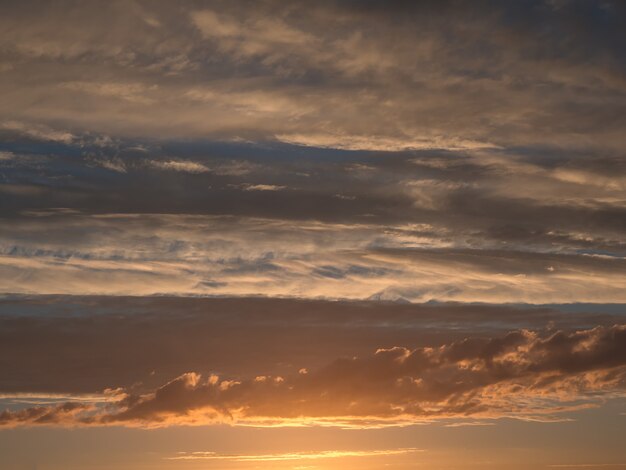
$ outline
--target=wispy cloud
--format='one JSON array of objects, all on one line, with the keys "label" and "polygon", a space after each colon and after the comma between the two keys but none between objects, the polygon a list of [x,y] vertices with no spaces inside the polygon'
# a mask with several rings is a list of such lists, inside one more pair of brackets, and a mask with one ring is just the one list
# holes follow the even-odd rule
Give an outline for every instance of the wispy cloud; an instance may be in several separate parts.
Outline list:
[{"label": "wispy cloud", "polygon": [[280,134],[275,137],[279,140],[291,144],[325,148],[332,148],[348,150],[387,151],[391,152],[411,150],[442,149],[453,151],[476,149],[493,148],[498,146],[487,142],[482,142],[460,139],[454,136],[450,137],[435,135],[428,137],[406,136],[389,137],[372,135],[338,135],[330,133],[324,134]]},{"label": "wispy cloud", "polygon": [[74,141],[76,137],[69,132],[52,128],[45,125],[37,124],[33,124],[17,121],[5,121],[0,123],[0,129],[3,129],[16,132],[23,135],[39,140],[65,143],[68,144]]},{"label": "wispy cloud", "polygon": [[[620,9],[612,4],[591,5],[566,2],[557,10],[548,2],[519,16],[514,2],[498,4],[491,15],[475,14],[490,6],[484,3],[460,6],[453,3],[409,5],[393,4],[381,10],[372,6],[329,2],[316,6],[314,15],[307,4],[283,8],[269,1],[243,6],[238,2],[182,10],[160,1],[152,5],[149,12],[139,6],[126,9],[124,22],[116,4],[95,10],[84,4],[70,7],[48,6],[46,16],[34,18],[19,8],[4,8],[2,18],[5,75],[12,78],[2,89],[8,111],[1,119],[25,121],[29,128],[42,123],[122,136],[239,138],[282,141],[322,147],[392,151],[433,148],[454,150],[531,145],[620,149],[621,128],[618,117],[624,85],[620,63]],[[29,69],[29,81],[14,79]],[[467,27],[467,16],[473,17],[473,27]],[[494,32],[488,37],[479,32],[485,30]],[[595,28],[602,28],[603,34],[594,34]]]},{"label": "wispy cloud", "polygon": [[255,184],[245,183],[239,186],[246,191],[278,191],[282,190],[286,188],[285,186],[268,184]]},{"label": "wispy cloud", "polygon": [[273,462],[345,458],[391,456],[424,452],[420,449],[412,448],[401,448],[399,449],[371,450],[354,451],[344,450],[309,452],[301,452],[249,455],[244,455],[222,454],[214,452],[199,451],[191,452],[181,452],[176,456],[166,458],[169,460],[220,460],[242,462]]},{"label": "wispy cloud", "polygon": [[[596,256],[563,246],[555,253],[507,248],[494,248],[491,240],[451,233],[448,228],[429,224],[386,225],[280,221],[272,219],[192,215],[94,214],[48,211],[45,218],[31,211],[0,231],[0,276],[7,293],[140,295],[166,294],[181,295],[269,295],[282,297],[393,300],[419,302],[431,300],[456,301],[547,303],[556,302],[624,302],[626,289],[622,272],[626,262],[622,256]],[[277,195],[287,192],[276,185],[241,186],[240,194]],[[45,192],[41,187],[13,188],[16,193]],[[29,283],[21,281],[26,272]],[[553,247],[561,240],[554,236]],[[77,238],[76,233],[89,234]],[[5,184],[0,189],[12,189]]]},{"label": "wispy cloud", "polygon": [[149,161],[149,165],[155,168],[174,171],[192,173],[203,173],[211,171],[210,169],[201,163],[193,161],[179,160],[168,160],[162,161],[152,160]]}]

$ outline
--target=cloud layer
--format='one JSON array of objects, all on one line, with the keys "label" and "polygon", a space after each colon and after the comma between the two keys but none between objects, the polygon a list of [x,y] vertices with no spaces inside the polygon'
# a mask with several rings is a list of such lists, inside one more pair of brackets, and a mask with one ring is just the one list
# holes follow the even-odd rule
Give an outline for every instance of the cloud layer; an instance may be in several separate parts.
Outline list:
[{"label": "cloud layer", "polygon": [[560,331],[544,334],[523,330],[512,331],[503,336],[463,339],[438,346],[410,349],[399,347],[379,349],[373,355],[337,359],[315,370],[300,369],[298,373],[286,376],[222,377],[213,374],[205,377],[193,372],[185,373],[152,391],[137,393],[119,388],[106,390],[104,405],[74,402],[4,411],[0,417],[0,424],[7,426],[46,424],[67,425],[122,425],[152,427],[185,424],[225,423],[265,426],[318,424],[360,427],[403,424],[447,418],[491,418],[510,417],[535,420],[552,420],[560,412],[591,406],[599,400],[623,396],[626,377],[626,325],[615,325],[571,332]]},{"label": "cloud layer", "polygon": [[[488,228],[483,232],[430,223],[385,224],[370,222],[346,224],[244,217],[191,215],[89,214],[67,211],[27,211],[0,229],[0,275],[4,292],[32,294],[153,295],[253,295],[308,298],[397,300],[419,302],[431,300],[505,303],[626,302],[626,264],[619,241],[609,242],[598,238],[552,233],[526,233],[524,227]],[[239,192],[274,198],[287,191],[275,186],[247,186]]]},{"label": "cloud layer", "polygon": [[[373,2],[316,2],[315,7],[271,0],[259,2],[190,2],[184,7],[166,2],[111,2],[97,8],[77,2],[4,4],[1,14],[2,91],[7,113],[0,118],[134,137],[210,137],[220,139],[280,140],[309,146],[390,151],[427,148],[470,149],[500,146],[553,145],[621,149],[624,89],[623,30],[624,8],[620,2],[534,2],[526,7],[516,2],[481,1],[468,5],[453,1],[409,3],[395,0],[382,8]],[[32,9],[40,9],[42,16],[32,17]]]},{"label": "cloud layer", "polygon": [[[451,304],[421,305],[393,302],[339,302],[260,298],[102,297],[33,296],[3,298],[0,304],[0,357],[8,358],[0,363],[0,393],[15,394],[18,405],[31,397],[37,404],[46,404],[41,395],[46,394],[57,403],[67,396],[75,396],[84,402],[86,395],[98,393],[107,388],[129,388],[144,393],[190,370],[206,376],[213,375],[243,377],[260,375],[285,376],[296,374],[302,368],[313,370],[321,368],[338,357],[366,356],[377,349],[402,345],[410,349],[434,347],[472,337],[495,337],[519,329],[542,330],[546,328],[570,331],[623,323],[623,305],[608,305],[523,307]],[[41,354],[51,350],[55,354]]]},{"label": "cloud layer", "polygon": [[0,9],[0,93],[6,105],[0,113],[0,218],[0,280],[5,293],[142,295],[266,295],[270,296],[502,302],[625,302],[626,160],[624,153],[624,6],[619,2],[537,1],[525,6],[515,2],[387,2],[384,8],[373,2],[316,2],[315,6],[267,2],[193,2],[182,6],[164,2],[110,2],[97,8],[77,2],[5,4]]}]

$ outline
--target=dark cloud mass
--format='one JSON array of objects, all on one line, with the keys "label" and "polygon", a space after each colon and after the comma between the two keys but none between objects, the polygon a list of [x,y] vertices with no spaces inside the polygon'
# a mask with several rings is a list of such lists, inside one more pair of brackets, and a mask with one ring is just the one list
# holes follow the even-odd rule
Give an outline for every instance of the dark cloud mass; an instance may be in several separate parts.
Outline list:
[{"label": "dark cloud mass", "polygon": [[127,424],[151,427],[168,425],[219,422],[248,422],[260,424],[293,420],[306,422],[344,420],[344,425],[369,425],[399,418],[410,421],[419,419],[476,416],[494,418],[505,416],[522,418],[553,413],[577,406],[599,394],[622,396],[626,377],[626,326],[616,325],[566,333],[559,331],[545,336],[526,330],[513,331],[503,336],[490,338],[469,338],[436,347],[378,349],[375,354],[361,358],[339,359],[316,370],[301,369],[298,374],[284,377],[262,375],[245,379],[225,379],[215,375],[204,378],[193,372],[186,373],[149,393],[135,394],[122,389],[108,391],[109,398],[102,409],[74,403],[4,412],[0,417],[0,425],[41,424],[104,425],[109,424]]},{"label": "dark cloud mass", "polygon": [[[552,420],[563,411],[597,405],[599,400],[623,397],[626,356],[622,307],[591,305],[574,310],[565,306],[527,307],[448,304],[426,305],[380,302],[338,302],[268,299],[145,298],[36,296],[5,298],[2,303],[0,346],[1,399],[7,408],[0,417],[3,426],[40,424],[79,425],[127,424],[140,427],[217,423],[268,425],[301,422],[369,426],[435,419],[513,417]],[[42,357],[40,350],[55,352]]]},{"label": "dark cloud mass", "polygon": [[293,374],[302,368],[318,368],[338,357],[364,356],[379,348],[390,348],[399,345],[409,348],[430,347],[461,340],[467,336],[486,337],[502,335],[510,330],[523,329],[542,330],[549,328],[568,331],[624,323],[624,306],[586,306],[575,312],[563,307],[526,307],[450,304],[436,305],[420,305],[394,302],[337,302],[262,298],[98,297],[33,296],[2,299],[0,307],[0,393],[22,393],[91,394],[109,388],[128,387],[151,388],[190,370],[206,375],[212,374],[242,376]]}]

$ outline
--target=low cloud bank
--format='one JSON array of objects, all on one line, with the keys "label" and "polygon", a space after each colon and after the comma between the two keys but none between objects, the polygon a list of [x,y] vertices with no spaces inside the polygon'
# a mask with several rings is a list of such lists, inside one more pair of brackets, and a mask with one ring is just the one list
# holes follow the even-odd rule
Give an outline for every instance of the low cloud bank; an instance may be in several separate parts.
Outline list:
[{"label": "low cloud bank", "polygon": [[592,406],[598,400],[622,395],[626,387],[626,324],[570,332],[539,333],[527,330],[512,331],[505,335],[489,338],[468,338],[434,347],[424,347],[411,350],[400,347],[381,349],[366,357],[340,358],[314,371],[303,369],[291,376],[260,376],[234,379],[212,375],[205,377],[193,372],[186,373],[148,393],[135,393],[126,389],[106,390],[107,401],[99,405],[74,403],[35,407],[0,413],[0,427],[48,424],[81,426],[96,425],[120,425],[146,427],[160,427],[172,425],[203,425],[220,423],[266,426],[319,424],[346,426],[392,425],[451,418],[488,418],[511,417],[523,419],[554,420],[557,413]]}]

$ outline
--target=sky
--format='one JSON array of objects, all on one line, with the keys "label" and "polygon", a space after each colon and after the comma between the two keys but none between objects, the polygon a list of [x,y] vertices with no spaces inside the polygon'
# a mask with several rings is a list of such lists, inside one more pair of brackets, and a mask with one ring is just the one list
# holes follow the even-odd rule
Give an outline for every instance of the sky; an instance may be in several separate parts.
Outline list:
[{"label": "sky", "polygon": [[626,55],[626,3],[617,0],[335,1],[11,1],[0,2],[0,466],[9,470],[119,470],[376,469],[626,469]]}]

